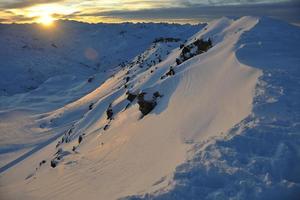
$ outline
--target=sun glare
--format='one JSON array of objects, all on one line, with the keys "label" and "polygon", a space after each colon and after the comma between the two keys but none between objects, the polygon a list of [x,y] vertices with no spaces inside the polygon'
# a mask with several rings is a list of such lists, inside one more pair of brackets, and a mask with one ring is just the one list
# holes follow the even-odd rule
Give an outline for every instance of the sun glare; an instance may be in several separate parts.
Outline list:
[{"label": "sun glare", "polygon": [[44,25],[45,26],[49,26],[53,24],[54,20],[54,18],[50,15],[43,15],[45,16],[41,16],[38,20],[38,22]]},{"label": "sun glare", "polygon": [[61,16],[68,15],[76,11],[74,9],[70,7],[70,8],[65,6],[53,3],[51,4],[46,4],[34,6],[26,9],[26,16],[30,17],[28,18],[32,18],[36,19],[34,21],[41,24],[45,26],[51,26],[57,18],[57,16]]}]

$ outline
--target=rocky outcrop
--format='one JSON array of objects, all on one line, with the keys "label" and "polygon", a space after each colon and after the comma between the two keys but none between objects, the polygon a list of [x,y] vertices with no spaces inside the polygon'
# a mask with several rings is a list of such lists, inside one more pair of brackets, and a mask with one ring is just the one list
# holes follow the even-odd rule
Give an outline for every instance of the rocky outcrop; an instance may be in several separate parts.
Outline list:
[{"label": "rocky outcrop", "polygon": [[202,39],[199,39],[190,44],[186,46],[185,45],[181,45],[180,47],[182,50],[182,51],[179,58],[176,59],[176,64],[179,65],[185,61],[195,56],[203,53],[209,50],[212,46],[212,42],[210,38],[206,41]]},{"label": "rocky outcrop", "polygon": [[113,118],[113,114],[114,114],[112,109],[112,105],[110,104],[106,111],[107,117],[108,120],[112,120]]},{"label": "rocky outcrop", "polygon": [[157,91],[153,93],[152,98],[151,100],[146,100],[145,97],[146,93],[144,92],[140,93],[137,98],[138,98],[138,100],[137,102],[139,106],[139,110],[141,111],[142,115],[142,117],[148,114],[154,109],[157,104],[157,98],[159,98],[163,96]]}]

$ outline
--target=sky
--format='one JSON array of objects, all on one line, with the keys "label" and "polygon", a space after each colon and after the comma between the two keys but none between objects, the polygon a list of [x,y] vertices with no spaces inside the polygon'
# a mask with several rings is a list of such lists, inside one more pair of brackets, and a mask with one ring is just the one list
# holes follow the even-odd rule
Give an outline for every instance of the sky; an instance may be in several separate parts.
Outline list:
[{"label": "sky", "polygon": [[237,17],[246,15],[265,16],[270,16],[280,18],[293,23],[300,23],[300,0],[87,0],[83,1],[79,0],[0,0],[0,23],[29,23],[34,22],[49,23],[54,20],[64,19],[80,21],[92,23],[107,22],[123,22],[127,21],[134,22],[166,22],[193,23],[206,22],[224,16],[233,16]]}]

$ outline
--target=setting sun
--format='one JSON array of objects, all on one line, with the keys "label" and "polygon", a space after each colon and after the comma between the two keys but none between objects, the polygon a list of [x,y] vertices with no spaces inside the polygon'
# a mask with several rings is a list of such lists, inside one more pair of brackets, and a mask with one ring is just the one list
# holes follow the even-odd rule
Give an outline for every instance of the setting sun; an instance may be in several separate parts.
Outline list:
[{"label": "setting sun", "polygon": [[38,22],[46,26],[49,26],[53,24],[54,20],[54,18],[50,15],[43,15],[45,16],[41,16],[38,20]]}]

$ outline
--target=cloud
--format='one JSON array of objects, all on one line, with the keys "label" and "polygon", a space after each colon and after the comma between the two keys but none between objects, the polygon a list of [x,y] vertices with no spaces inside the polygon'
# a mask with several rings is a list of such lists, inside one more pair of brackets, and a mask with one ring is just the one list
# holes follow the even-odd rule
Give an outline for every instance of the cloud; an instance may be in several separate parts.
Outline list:
[{"label": "cloud", "polygon": [[202,21],[207,21],[224,16],[228,16],[237,17],[248,15],[257,16],[265,16],[274,17],[286,20],[290,22],[300,22],[300,3],[295,1],[295,2],[268,4],[270,3],[260,4],[234,5],[218,6],[209,6],[197,5],[189,6],[187,3],[185,7],[165,8],[161,8],[138,10],[134,11],[126,10],[120,10],[103,12],[87,13],[77,13],[77,16],[91,16],[112,17],[116,17],[129,20],[136,19],[141,19],[139,20],[148,19],[189,19],[193,21],[197,20]]},{"label": "cloud", "polygon": [[[19,19],[22,23],[22,14],[24,15],[24,19],[28,20],[28,12],[27,8],[41,4],[55,3],[63,8],[63,10],[68,10],[71,12],[58,12],[58,6],[50,14],[57,19],[73,19],[83,21],[96,22],[105,21],[103,22],[112,21],[117,22],[117,20],[122,21],[147,21],[156,20],[177,22],[186,21],[191,21],[195,22],[206,21],[224,16],[233,16],[237,17],[246,15],[265,16],[277,17],[292,22],[300,22],[299,12],[300,8],[298,0],[120,0],[116,1],[110,0],[87,0],[83,1],[79,0],[0,0],[0,11],[8,11],[11,9],[17,9],[18,17],[11,16],[12,21]],[[3,18],[0,12],[0,17]],[[4,18],[10,18],[6,16]]]},{"label": "cloud", "polygon": [[243,5],[260,4],[265,4],[270,3],[274,4],[275,3],[290,2],[295,0],[176,0],[183,3],[181,3],[181,4],[188,7],[197,5],[206,6],[218,6],[237,5]]},{"label": "cloud", "polygon": [[256,4],[259,3],[272,3],[285,2],[298,1],[296,0],[121,0],[117,1],[109,0],[86,0],[84,1],[76,0],[21,0],[1,0],[0,5],[0,9],[17,9],[29,7],[41,4],[57,3],[61,3],[66,2],[70,5],[87,5],[93,7],[98,6],[109,7],[113,8],[114,7],[121,7],[125,8],[136,7],[142,6],[151,8],[172,7],[189,7],[201,5],[208,6],[232,5]]},{"label": "cloud", "polygon": [[22,15],[10,15],[12,16],[5,17],[1,17],[0,19],[0,23],[9,23],[13,22],[24,23],[28,23],[36,20],[38,18],[36,17],[29,17]]},{"label": "cloud", "polygon": [[17,1],[13,0],[12,2],[11,0],[9,1],[0,2],[0,9],[17,9],[29,7],[36,5],[42,4],[53,3],[63,2],[66,0],[27,0]]}]

